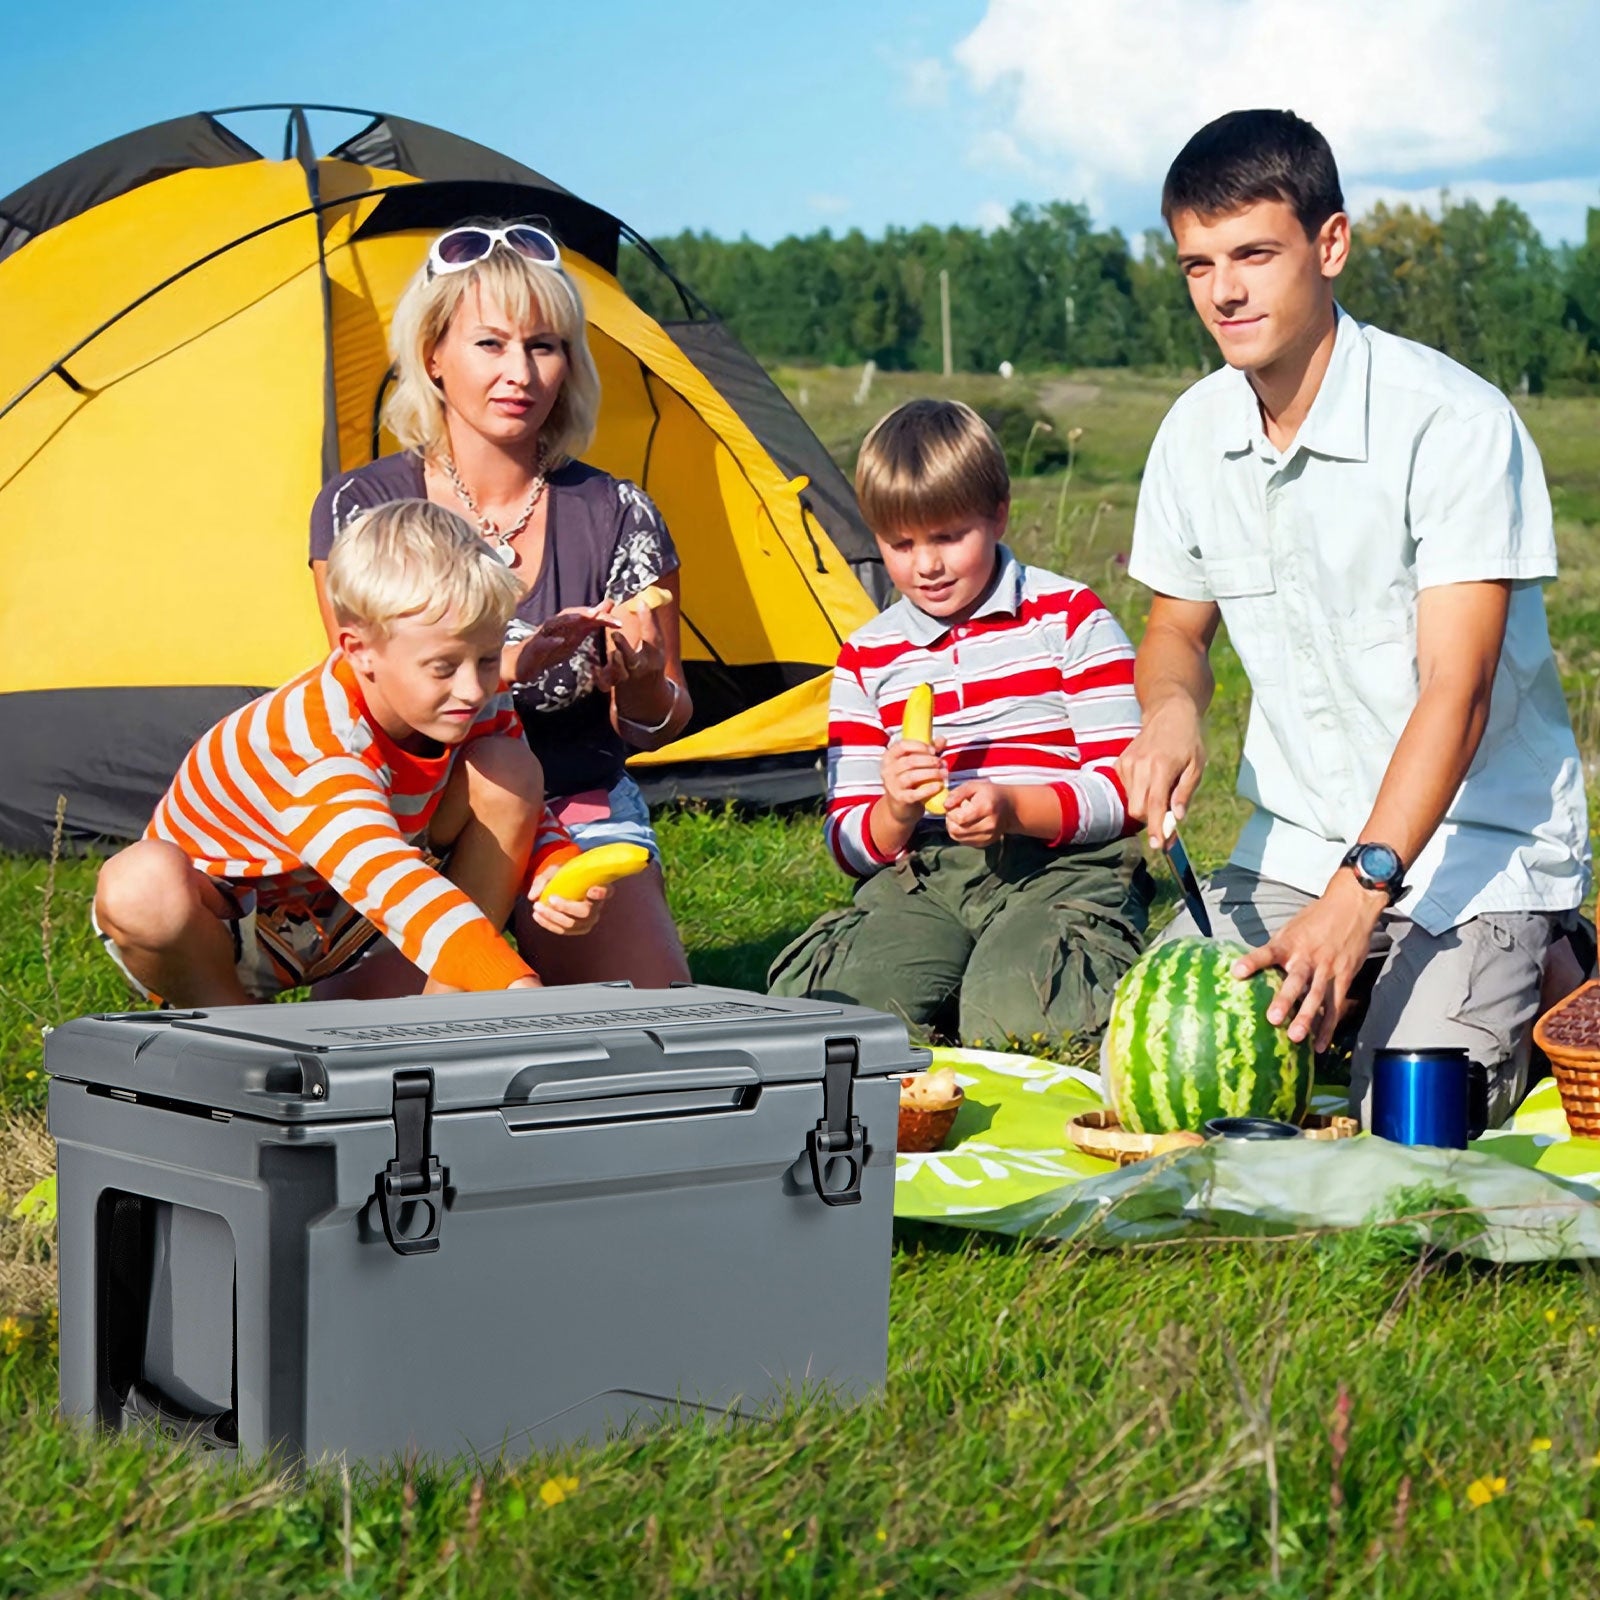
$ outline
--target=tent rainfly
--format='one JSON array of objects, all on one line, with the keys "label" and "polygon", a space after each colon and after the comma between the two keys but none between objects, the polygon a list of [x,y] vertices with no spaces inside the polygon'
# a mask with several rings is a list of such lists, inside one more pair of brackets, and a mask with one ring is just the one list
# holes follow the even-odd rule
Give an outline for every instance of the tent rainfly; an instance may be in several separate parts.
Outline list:
[{"label": "tent rainfly", "polygon": [[[782,393],[645,242],[610,215],[525,166],[453,134],[396,117],[360,112],[361,131],[319,156],[308,117],[345,107],[240,107],[161,123],[84,152],[0,201],[0,848],[34,853],[49,848],[61,795],[67,842],[136,837],[192,740],[214,720],[316,660],[325,648],[305,559],[309,508],[322,481],[394,447],[377,423],[389,372],[385,335],[395,302],[436,232],[466,217],[538,218],[554,231],[583,294],[604,397],[591,463],[641,484],[660,504],[682,556],[685,659],[697,720],[676,744],[634,760],[646,793],[780,800],[818,791],[828,675],[839,643],[885,597],[882,568],[846,481]],[[685,319],[658,324],[623,291],[616,274],[624,240],[671,280]],[[258,153],[220,119],[264,110],[286,114],[283,160]]]}]

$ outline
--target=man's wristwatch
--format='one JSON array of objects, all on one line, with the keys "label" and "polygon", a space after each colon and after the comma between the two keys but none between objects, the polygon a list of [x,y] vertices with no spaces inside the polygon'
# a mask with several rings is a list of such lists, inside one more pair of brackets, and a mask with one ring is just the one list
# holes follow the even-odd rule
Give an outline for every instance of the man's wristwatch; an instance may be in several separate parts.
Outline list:
[{"label": "man's wristwatch", "polygon": [[1394,904],[1405,891],[1402,862],[1398,853],[1391,847],[1377,842],[1363,842],[1351,846],[1342,859],[1341,866],[1351,868],[1357,880],[1364,888],[1384,892],[1390,905]]}]

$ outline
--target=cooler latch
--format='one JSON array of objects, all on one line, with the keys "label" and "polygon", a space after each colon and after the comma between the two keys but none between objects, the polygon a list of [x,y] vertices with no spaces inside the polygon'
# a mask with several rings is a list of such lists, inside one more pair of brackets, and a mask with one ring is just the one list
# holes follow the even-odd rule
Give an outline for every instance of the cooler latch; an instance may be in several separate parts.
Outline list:
[{"label": "cooler latch", "polygon": [[[393,1117],[397,1155],[376,1178],[376,1198],[387,1242],[396,1253],[408,1255],[438,1251],[443,1202],[443,1174],[438,1158],[429,1154],[433,1074],[427,1070],[396,1073],[393,1082]],[[400,1207],[412,1203],[427,1207],[426,1224],[419,1233],[400,1232]]]},{"label": "cooler latch", "polygon": [[[815,1192],[827,1206],[853,1205],[861,1201],[860,1181],[865,1152],[862,1127],[852,1112],[853,1083],[859,1060],[859,1040],[853,1038],[828,1040],[825,1044],[824,1095],[823,1116],[807,1136],[807,1149]],[[848,1164],[848,1176],[842,1185],[830,1187],[827,1181],[828,1162],[839,1158]]]}]

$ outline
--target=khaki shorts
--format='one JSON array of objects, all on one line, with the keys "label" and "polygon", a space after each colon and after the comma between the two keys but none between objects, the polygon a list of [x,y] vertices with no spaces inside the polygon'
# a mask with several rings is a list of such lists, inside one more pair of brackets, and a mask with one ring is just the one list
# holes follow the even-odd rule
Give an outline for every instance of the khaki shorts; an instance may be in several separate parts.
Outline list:
[{"label": "khaki shorts", "polygon": [[[381,937],[377,929],[330,889],[318,897],[277,897],[269,887],[271,880],[257,883],[213,877],[212,882],[234,905],[236,914],[224,920],[233,940],[236,973],[245,992],[254,1000],[267,1001],[286,990],[330,977],[358,962]],[[91,922],[105,949],[137,995],[153,1004],[166,1005],[165,1001],[145,988],[128,968],[115,944],[99,925],[91,906]]]},{"label": "khaki shorts", "polygon": [[[1403,916],[1387,911],[1374,933],[1363,983],[1370,979],[1370,1000],[1357,1034],[1351,1061],[1351,1109],[1368,1125],[1373,1056],[1377,1049],[1464,1047],[1489,1073],[1489,1126],[1505,1123],[1525,1093],[1532,1025],[1537,1017],[1547,951],[1577,914],[1532,912],[1486,913],[1435,936]],[[1212,876],[1202,889],[1216,936],[1259,947],[1318,897],[1229,864]],[[1181,911],[1159,940],[1198,932],[1186,911]]]}]

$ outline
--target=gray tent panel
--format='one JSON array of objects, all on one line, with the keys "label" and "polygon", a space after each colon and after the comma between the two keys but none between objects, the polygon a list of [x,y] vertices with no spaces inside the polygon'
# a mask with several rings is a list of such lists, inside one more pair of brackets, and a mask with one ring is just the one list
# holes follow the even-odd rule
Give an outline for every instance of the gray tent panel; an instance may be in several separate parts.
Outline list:
[{"label": "gray tent panel", "polygon": [[116,138],[84,152],[33,179],[0,202],[0,260],[20,249],[29,239],[141,184],[190,168],[223,166],[260,159],[260,153],[228,130],[209,113],[174,118]]}]

